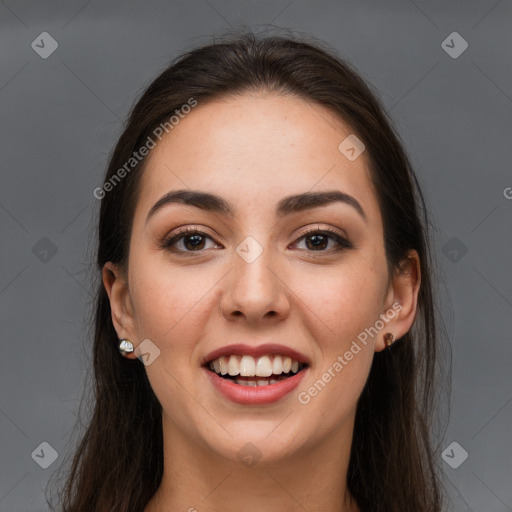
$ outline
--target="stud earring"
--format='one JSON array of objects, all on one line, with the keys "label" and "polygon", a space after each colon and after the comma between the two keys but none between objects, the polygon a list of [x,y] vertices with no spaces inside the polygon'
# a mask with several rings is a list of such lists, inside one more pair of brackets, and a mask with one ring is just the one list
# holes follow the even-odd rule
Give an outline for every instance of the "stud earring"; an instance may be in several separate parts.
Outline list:
[{"label": "stud earring", "polygon": [[393,334],[389,332],[384,335],[384,341],[386,345],[386,347],[389,347],[394,343],[395,339]]},{"label": "stud earring", "polygon": [[133,353],[134,349],[133,344],[127,339],[121,339],[119,342],[118,348],[121,355],[126,356],[132,353]]}]

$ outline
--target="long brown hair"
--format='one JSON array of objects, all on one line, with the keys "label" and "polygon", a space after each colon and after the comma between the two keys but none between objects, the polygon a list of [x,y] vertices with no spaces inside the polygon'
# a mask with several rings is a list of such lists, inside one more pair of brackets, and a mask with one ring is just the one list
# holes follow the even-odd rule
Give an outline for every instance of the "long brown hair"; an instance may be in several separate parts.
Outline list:
[{"label": "long brown hair", "polygon": [[[441,510],[441,487],[437,472],[431,431],[438,357],[435,305],[432,286],[432,264],[429,248],[429,222],[423,197],[407,156],[385,113],[369,87],[347,62],[318,42],[290,36],[258,36],[250,32],[231,36],[193,50],[179,57],[152,82],[135,105],[111,156],[104,184],[110,182],[119,170],[145,142],[159,124],[166,121],[193,97],[199,104],[226,95],[255,90],[292,94],[327,107],[346,122],[365,145],[371,164],[370,175],[377,194],[384,226],[386,256],[390,273],[398,272],[407,250],[414,249],[418,252],[421,266],[421,285],[414,328],[389,349],[375,355],[369,377],[358,402],[347,484],[362,512],[436,512]],[[93,358],[94,382],[91,416],[76,451],[59,499],[62,512],[142,512],[160,484],[163,472],[163,442],[160,404],[154,394],[141,361],[122,358],[117,351],[118,338],[112,324],[109,300],[102,283],[98,282],[95,306]],[[127,265],[130,234],[139,181],[146,160],[142,160],[104,193],[101,202],[98,233],[97,274],[108,261]]]}]

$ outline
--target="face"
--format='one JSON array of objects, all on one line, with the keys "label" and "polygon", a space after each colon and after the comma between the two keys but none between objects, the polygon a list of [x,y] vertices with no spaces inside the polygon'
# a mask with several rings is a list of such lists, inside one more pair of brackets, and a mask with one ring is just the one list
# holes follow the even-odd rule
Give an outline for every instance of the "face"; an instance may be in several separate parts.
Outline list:
[{"label": "face", "polygon": [[[149,352],[160,353],[146,369],[150,383],[162,406],[165,429],[177,439],[235,461],[239,450],[250,441],[270,461],[305,453],[319,443],[351,428],[358,398],[366,382],[374,353],[384,348],[383,335],[391,331],[397,339],[408,331],[414,317],[417,286],[405,278],[393,279],[387,272],[382,219],[370,177],[366,151],[351,161],[337,147],[352,132],[351,127],[324,107],[290,96],[256,93],[199,104],[150,152],[140,184],[140,192],[134,214],[127,269],[111,268],[112,272],[104,271],[104,281],[111,300],[114,324],[120,338],[127,337],[136,345],[149,338]],[[160,200],[169,193],[178,191],[207,193],[221,198],[222,204],[204,199],[194,206],[182,195],[182,202]],[[332,191],[331,201],[289,200],[290,196],[313,195]]]}]

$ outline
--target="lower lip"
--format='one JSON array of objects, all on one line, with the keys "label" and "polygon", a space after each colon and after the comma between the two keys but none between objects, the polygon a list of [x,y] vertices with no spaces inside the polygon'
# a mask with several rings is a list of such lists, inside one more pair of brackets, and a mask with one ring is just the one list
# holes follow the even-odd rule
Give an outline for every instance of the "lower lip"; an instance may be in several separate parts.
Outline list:
[{"label": "lower lip", "polygon": [[271,404],[279,401],[296,388],[304,377],[307,368],[303,369],[295,375],[273,384],[261,386],[245,386],[237,384],[231,380],[222,378],[215,373],[205,368],[208,377],[212,383],[220,393],[233,402],[244,405],[262,405]]}]

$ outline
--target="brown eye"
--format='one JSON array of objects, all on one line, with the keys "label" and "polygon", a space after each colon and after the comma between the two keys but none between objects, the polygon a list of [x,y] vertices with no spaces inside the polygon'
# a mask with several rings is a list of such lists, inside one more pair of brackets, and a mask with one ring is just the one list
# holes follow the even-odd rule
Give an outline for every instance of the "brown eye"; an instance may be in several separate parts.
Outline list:
[{"label": "brown eye", "polygon": [[[200,252],[207,247],[205,247],[207,239],[213,242],[212,238],[206,234],[198,230],[188,228],[172,235],[164,240],[161,246],[174,252]],[[178,247],[180,243],[182,247]]]},{"label": "brown eye", "polygon": [[198,234],[194,235],[188,235],[183,237],[182,236],[184,245],[187,249],[194,250],[199,249],[203,249],[205,244],[205,238],[201,235],[196,235]]},{"label": "brown eye", "polygon": [[353,248],[353,245],[348,240],[331,230],[321,230],[315,229],[307,232],[298,239],[296,243],[306,240],[306,250],[311,252],[332,252],[326,249],[329,247],[329,242],[334,241],[334,247],[329,248],[333,251],[340,251],[340,250]]},{"label": "brown eye", "polygon": [[[316,234],[305,237],[307,249],[324,249],[328,247],[329,241],[329,237],[323,234]],[[308,241],[310,242],[308,245]]]}]

